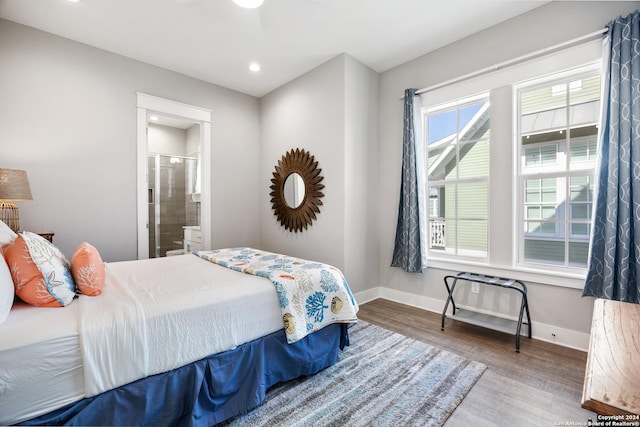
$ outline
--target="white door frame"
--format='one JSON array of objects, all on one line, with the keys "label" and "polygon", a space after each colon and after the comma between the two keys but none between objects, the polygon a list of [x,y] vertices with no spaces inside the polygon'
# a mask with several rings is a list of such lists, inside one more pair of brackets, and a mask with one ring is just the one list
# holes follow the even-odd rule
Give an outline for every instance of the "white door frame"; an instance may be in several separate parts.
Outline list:
[{"label": "white door frame", "polygon": [[190,121],[200,125],[201,185],[201,209],[200,220],[203,250],[211,249],[211,117],[211,111],[201,108],[137,92],[137,236],[137,249],[138,259],[149,259],[148,188],[148,157],[147,130],[148,116],[153,113],[172,116]]}]

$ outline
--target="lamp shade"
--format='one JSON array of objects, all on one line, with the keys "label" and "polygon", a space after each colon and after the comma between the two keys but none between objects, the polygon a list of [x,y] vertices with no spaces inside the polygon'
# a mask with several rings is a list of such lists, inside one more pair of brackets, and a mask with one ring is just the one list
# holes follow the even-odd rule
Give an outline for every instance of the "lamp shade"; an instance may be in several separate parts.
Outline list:
[{"label": "lamp shade", "polygon": [[21,170],[5,169],[0,168],[0,201],[18,201],[33,200],[28,180],[26,171]]}]

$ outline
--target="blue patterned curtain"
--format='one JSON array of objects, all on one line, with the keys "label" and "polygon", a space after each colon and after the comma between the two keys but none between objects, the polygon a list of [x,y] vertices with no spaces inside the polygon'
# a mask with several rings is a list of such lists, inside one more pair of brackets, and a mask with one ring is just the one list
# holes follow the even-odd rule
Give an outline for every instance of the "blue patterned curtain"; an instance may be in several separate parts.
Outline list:
[{"label": "blue patterned curtain", "polygon": [[405,89],[404,106],[403,157],[399,207],[394,250],[391,266],[399,267],[408,272],[422,272],[427,268],[426,245],[426,213],[424,183],[424,170],[425,164],[420,99],[415,89]]},{"label": "blue patterned curtain", "polygon": [[590,296],[636,303],[640,303],[640,287],[637,281],[640,276],[640,37],[639,13],[637,11],[626,17],[620,17],[608,24],[608,58],[605,63],[606,71],[602,104],[602,117],[599,153],[599,164],[597,172],[594,218],[589,265],[583,296]]}]

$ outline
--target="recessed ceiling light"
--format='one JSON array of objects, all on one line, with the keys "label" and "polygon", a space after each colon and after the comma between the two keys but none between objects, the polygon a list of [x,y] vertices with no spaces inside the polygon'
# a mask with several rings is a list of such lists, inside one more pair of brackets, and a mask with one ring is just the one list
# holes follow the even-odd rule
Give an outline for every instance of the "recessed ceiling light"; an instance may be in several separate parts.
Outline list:
[{"label": "recessed ceiling light", "polygon": [[249,65],[249,69],[254,72],[257,72],[261,70],[261,66],[258,63],[254,62]]},{"label": "recessed ceiling light", "polygon": [[152,121],[157,121],[160,119],[156,116],[151,116],[148,118]]},{"label": "recessed ceiling light", "polygon": [[244,8],[247,8],[251,9],[259,7],[263,4],[264,0],[233,0],[236,4]]},{"label": "recessed ceiling light", "polygon": [[72,3],[77,3],[81,2],[81,0],[67,0]]}]

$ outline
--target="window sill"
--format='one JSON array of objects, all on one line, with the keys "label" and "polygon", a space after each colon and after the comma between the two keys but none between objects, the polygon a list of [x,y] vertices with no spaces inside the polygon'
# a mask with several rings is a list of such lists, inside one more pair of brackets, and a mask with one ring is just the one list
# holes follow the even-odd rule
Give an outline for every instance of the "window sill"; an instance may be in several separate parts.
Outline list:
[{"label": "window sill", "polygon": [[545,285],[562,287],[574,289],[583,289],[585,278],[584,274],[554,271],[543,271],[517,266],[501,266],[465,260],[456,260],[436,258],[428,258],[428,268],[443,269],[457,272],[462,271],[469,271],[474,273],[518,279],[527,283],[531,282]]}]

